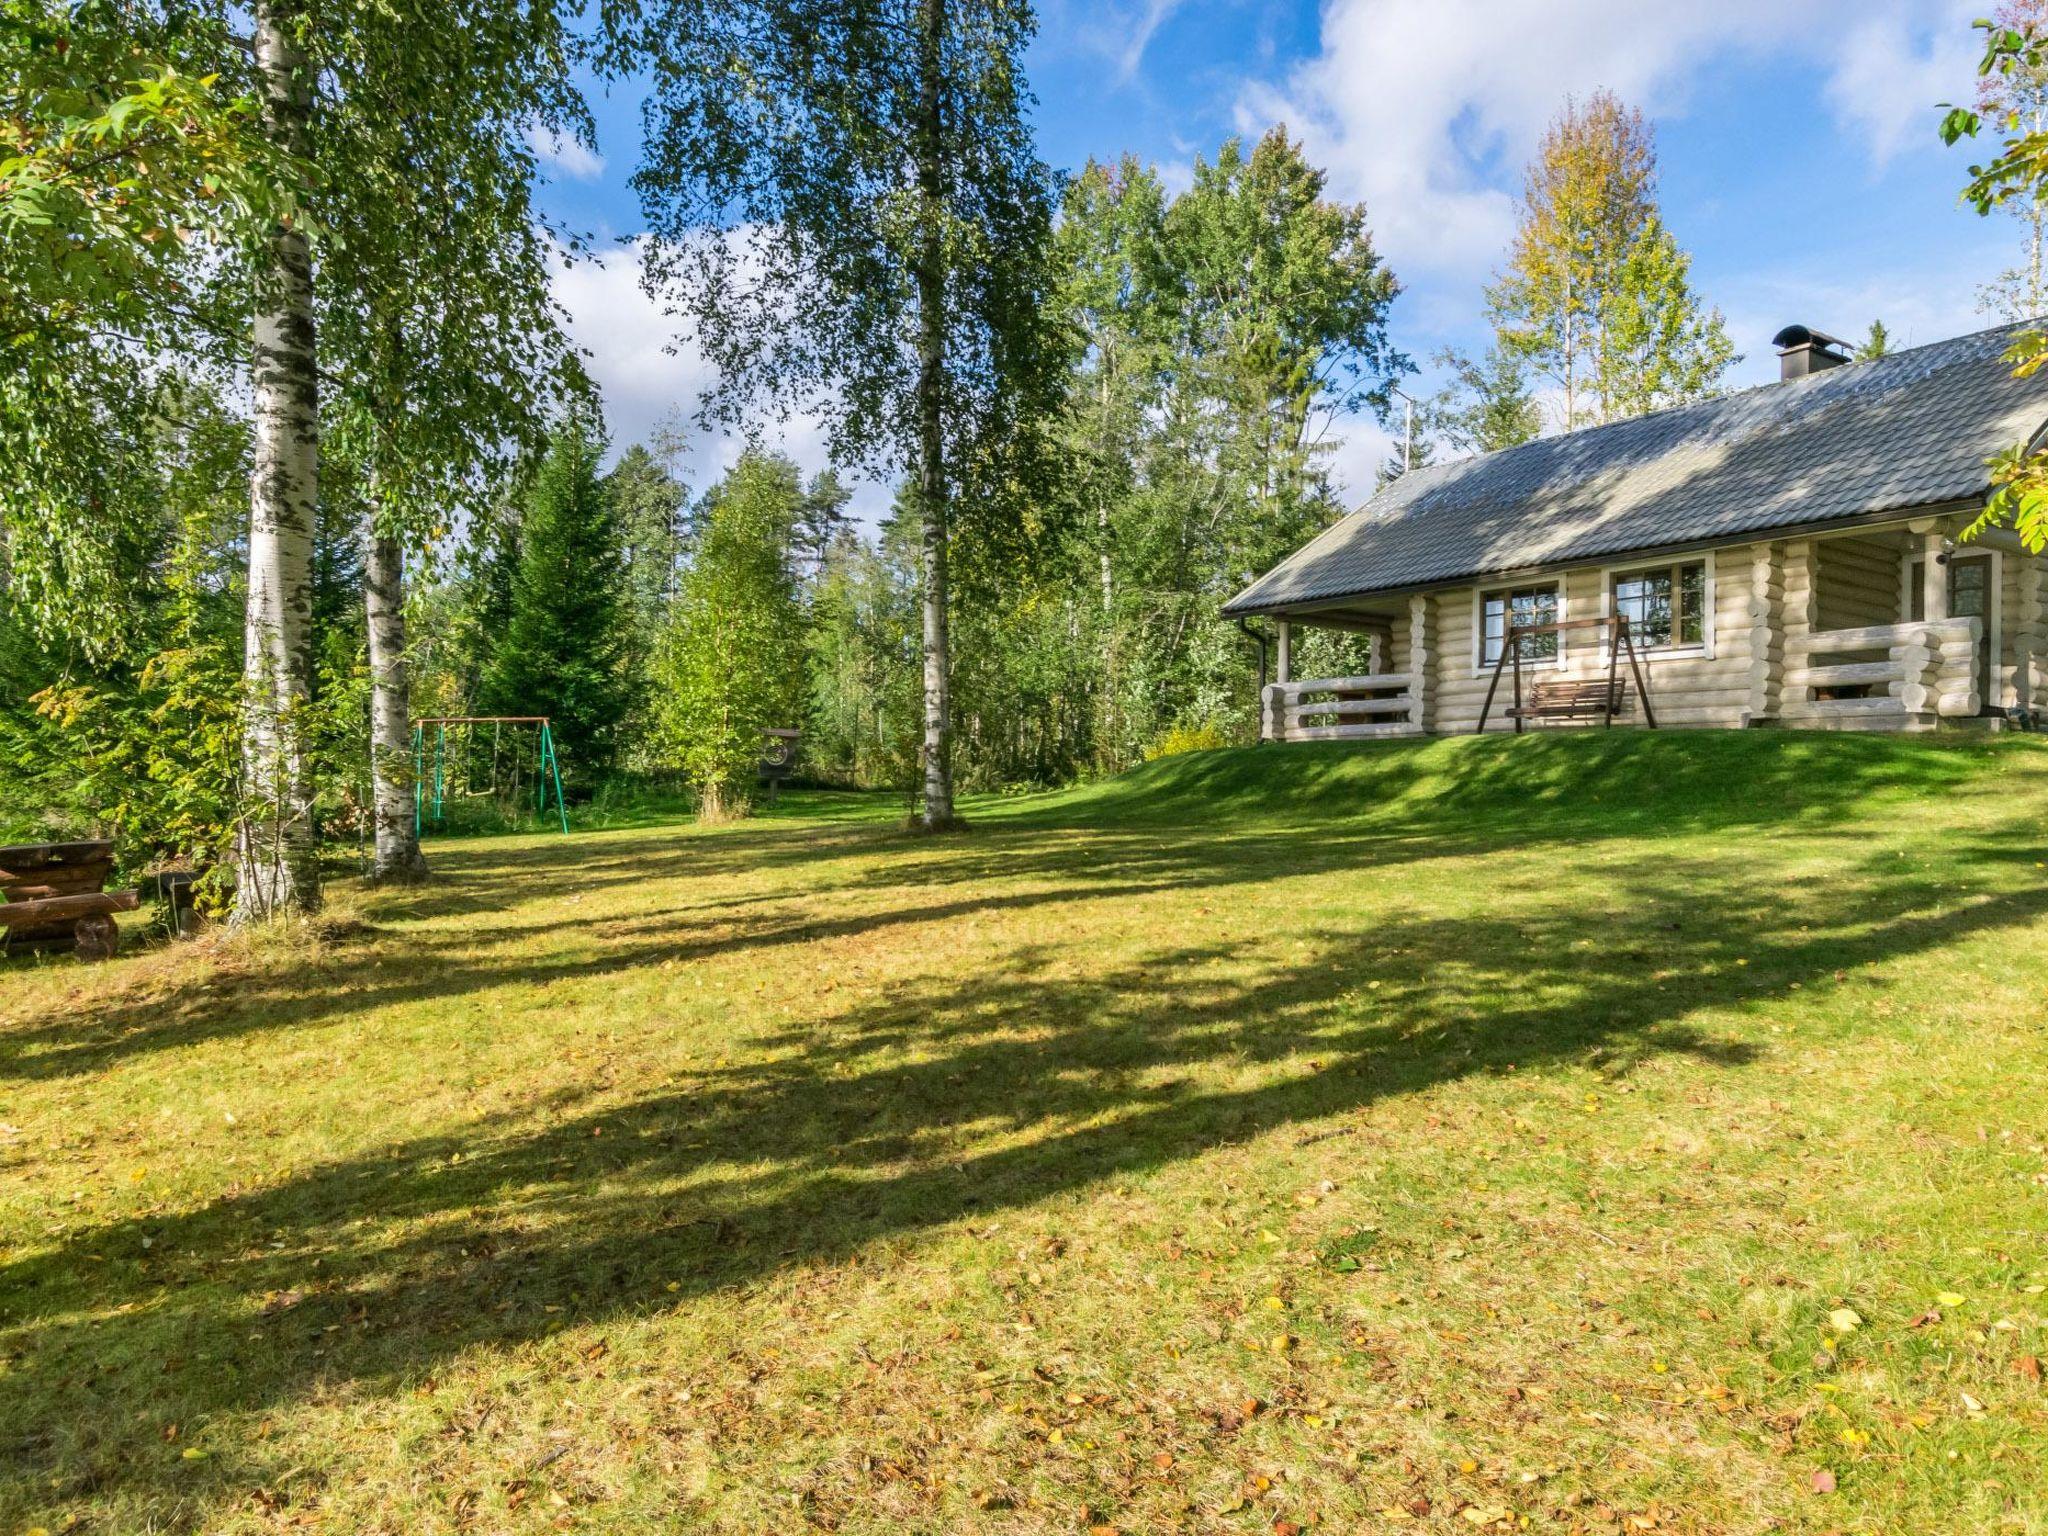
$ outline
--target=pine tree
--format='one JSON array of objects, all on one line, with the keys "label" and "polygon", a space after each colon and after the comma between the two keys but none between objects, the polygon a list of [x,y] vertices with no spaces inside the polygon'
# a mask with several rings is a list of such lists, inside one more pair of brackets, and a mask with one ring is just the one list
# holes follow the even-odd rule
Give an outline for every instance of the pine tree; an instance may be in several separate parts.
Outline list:
[{"label": "pine tree", "polygon": [[794,550],[802,559],[801,574],[806,582],[813,585],[821,578],[828,551],[834,543],[852,524],[846,509],[853,495],[833,468],[828,467],[815,475],[806,487],[799,505],[792,537]]},{"label": "pine tree", "polygon": [[749,452],[707,498],[700,539],[657,650],[654,716],[660,756],[680,770],[698,797],[700,816],[715,821],[746,812],[762,751],[764,730],[795,725],[803,699],[803,624],[789,554],[805,504],[794,465],[785,458]]},{"label": "pine tree", "polygon": [[504,632],[483,682],[482,703],[488,713],[549,716],[564,774],[588,783],[605,775],[617,758],[620,725],[632,702],[625,655],[627,637],[622,552],[616,516],[599,471],[604,444],[584,421],[571,417],[560,424],[521,501],[518,556]]},{"label": "pine tree", "polygon": [[676,591],[686,554],[688,493],[668,466],[643,444],[628,448],[605,479],[605,487],[616,513],[624,563],[626,599],[641,635],[652,636]]},{"label": "pine tree", "polygon": [[1881,320],[1873,320],[1866,339],[1855,349],[1857,360],[1868,361],[1887,355],[1891,349],[1888,330]]}]

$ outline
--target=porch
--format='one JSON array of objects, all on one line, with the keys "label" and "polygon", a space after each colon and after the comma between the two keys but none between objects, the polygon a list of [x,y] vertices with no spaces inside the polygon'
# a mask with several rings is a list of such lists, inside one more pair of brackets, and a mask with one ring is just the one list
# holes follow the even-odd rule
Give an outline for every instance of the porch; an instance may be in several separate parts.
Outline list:
[{"label": "porch", "polygon": [[[1274,671],[1261,699],[1260,739],[1280,741],[1346,740],[1461,733],[1482,727],[1484,679],[1498,662],[1503,626],[1534,619],[1591,631],[1620,613],[1655,638],[1643,653],[1659,721],[1679,725],[1918,730],[2021,713],[2033,719],[2048,696],[2041,663],[2048,650],[2042,559],[2026,555],[2010,534],[1957,543],[1968,517],[1950,514],[1826,535],[1740,544],[1654,562],[1658,585],[1647,599],[1642,561],[1517,575],[1500,583],[1404,594],[1274,613]],[[1327,627],[1368,637],[1370,663],[1351,675],[1296,678],[1292,666],[1303,628]],[[1605,674],[1609,662],[1600,644],[1575,638],[1528,660],[1548,678],[1576,683]],[[1513,728],[1497,711],[1486,727]]]}]

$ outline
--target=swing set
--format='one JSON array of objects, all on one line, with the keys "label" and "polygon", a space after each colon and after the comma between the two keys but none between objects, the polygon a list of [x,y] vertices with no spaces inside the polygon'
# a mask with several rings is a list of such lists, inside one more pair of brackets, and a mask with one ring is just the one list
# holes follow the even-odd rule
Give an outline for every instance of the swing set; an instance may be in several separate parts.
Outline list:
[{"label": "swing set", "polygon": [[[534,759],[535,814],[545,816],[551,791],[563,834],[570,831],[549,716],[449,716],[421,718],[414,725],[416,835],[429,823],[437,827],[445,824],[447,799],[492,797],[509,806],[521,802],[524,754],[506,751],[505,727],[537,727],[537,753]],[[492,726],[487,774],[479,788],[477,771],[481,757],[475,728],[486,725]],[[449,740],[450,727],[468,731],[451,754]]]},{"label": "swing set", "polygon": [[[1512,704],[1507,712],[1516,733],[1523,733],[1527,721],[1589,721],[1598,717],[1610,729],[1617,714],[1630,712],[1628,681],[1618,670],[1625,650],[1645,726],[1658,728],[1646,675],[1626,616],[1617,614],[1609,617],[1508,624],[1475,732],[1484,734],[1505,669],[1512,669]],[[1522,672],[1524,639],[1545,635],[1560,636],[1571,630],[1607,630],[1607,668],[1605,678],[1585,681],[1539,680],[1525,693]]]}]

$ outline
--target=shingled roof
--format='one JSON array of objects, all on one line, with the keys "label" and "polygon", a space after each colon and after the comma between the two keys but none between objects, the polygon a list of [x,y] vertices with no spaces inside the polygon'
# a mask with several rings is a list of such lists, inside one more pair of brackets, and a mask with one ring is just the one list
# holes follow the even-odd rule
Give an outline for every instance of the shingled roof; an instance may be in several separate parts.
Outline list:
[{"label": "shingled roof", "polygon": [[1228,602],[1225,614],[1256,613],[1349,597],[1416,589],[1512,572],[1748,537],[1979,498],[1988,491],[1987,460],[1998,449],[2029,439],[2048,419],[2048,374],[2017,381],[2003,355],[2022,326],[2006,326],[1444,465],[1403,475]]}]

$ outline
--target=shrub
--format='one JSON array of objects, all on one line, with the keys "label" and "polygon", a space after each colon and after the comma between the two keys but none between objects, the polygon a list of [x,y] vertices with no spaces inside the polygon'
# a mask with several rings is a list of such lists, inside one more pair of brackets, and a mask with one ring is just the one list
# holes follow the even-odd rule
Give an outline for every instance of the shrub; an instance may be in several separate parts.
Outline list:
[{"label": "shrub", "polygon": [[1175,725],[1154,739],[1144,750],[1144,758],[1147,762],[1174,755],[1221,748],[1230,745],[1229,738],[1219,726],[1211,720],[1192,725]]}]

